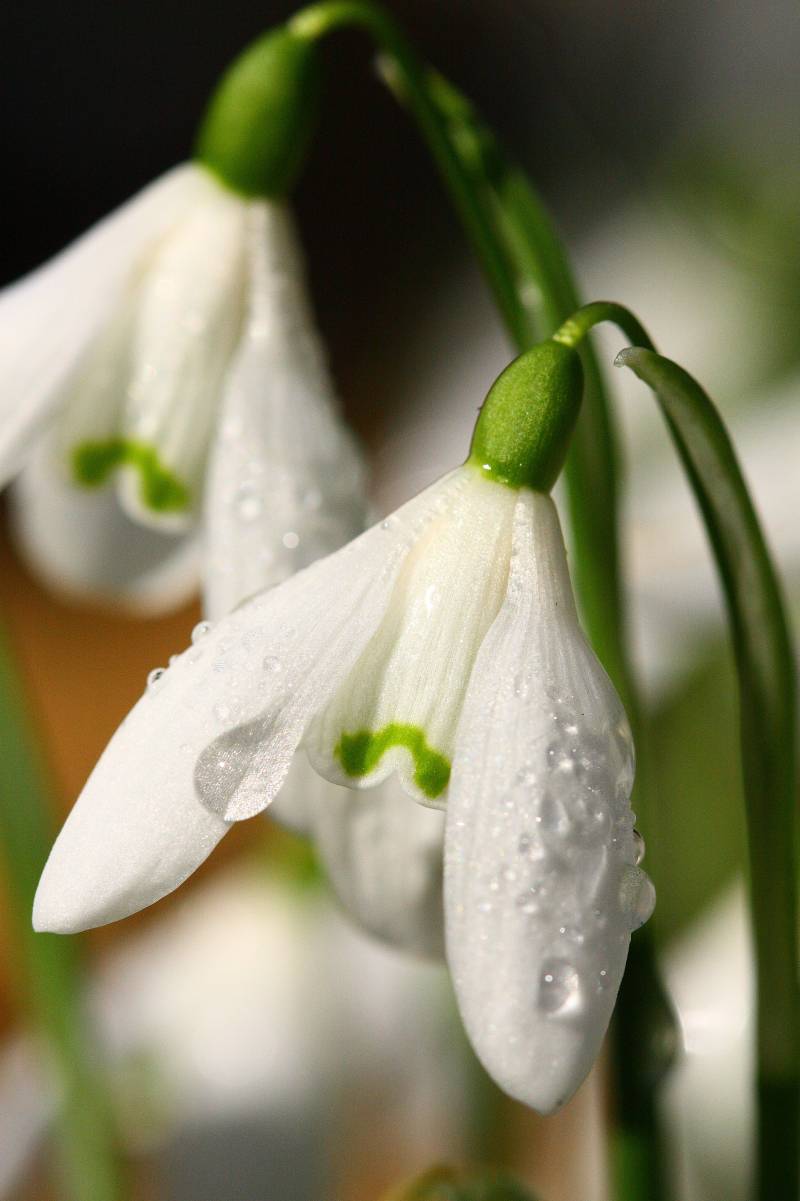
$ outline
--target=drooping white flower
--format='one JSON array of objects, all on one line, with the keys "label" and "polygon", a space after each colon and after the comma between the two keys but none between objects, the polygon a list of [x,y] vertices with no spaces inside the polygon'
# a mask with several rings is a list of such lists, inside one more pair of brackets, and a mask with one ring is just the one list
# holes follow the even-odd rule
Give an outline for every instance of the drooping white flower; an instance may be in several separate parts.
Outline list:
[{"label": "drooping white flower", "polygon": [[[309,822],[328,859],[337,892],[368,926],[403,943],[419,942],[441,833],[438,809],[447,806],[444,862],[447,953],[467,1031],[489,1071],[507,1091],[545,1112],[561,1104],[580,1083],[598,1050],[620,982],[631,932],[650,914],[653,889],[639,867],[630,806],[634,752],[621,704],[578,626],[557,512],[547,492],[564,454],[579,366],[573,351],[549,342],[516,362],[494,387],[481,414],[469,461],[341,550],[244,604],[201,635],[149,689],[114,736],[60,834],[40,882],[33,919],[39,929],[70,931],[120,918],[164,896],[200,864],[233,822],[258,814],[277,796],[300,751],[327,780],[357,790],[349,800],[324,792],[309,808]],[[433,820],[427,830],[404,828],[392,776]],[[393,913],[385,898],[408,901],[410,915]],[[514,411],[524,400],[537,416],[520,421]]]},{"label": "drooping white flower", "polygon": [[167,607],[187,597],[197,586],[201,553],[205,588],[215,611],[224,611],[233,593],[272,584],[363,529],[363,472],[353,442],[338,418],[327,368],[305,295],[302,264],[289,213],[282,202],[236,194],[200,164],[185,164],[160,179],[42,268],[0,294],[0,483],[21,472],[13,490],[16,531],[25,555],[45,578],[68,592],[125,600],[142,608]]}]

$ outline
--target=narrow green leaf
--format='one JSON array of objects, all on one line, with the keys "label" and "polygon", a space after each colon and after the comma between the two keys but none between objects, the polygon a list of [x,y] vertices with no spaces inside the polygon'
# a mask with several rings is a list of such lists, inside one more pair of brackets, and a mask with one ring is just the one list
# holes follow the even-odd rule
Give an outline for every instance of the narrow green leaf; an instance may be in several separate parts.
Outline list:
[{"label": "narrow green leaf", "polygon": [[21,968],[19,988],[30,1014],[32,1030],[40,1035],[61,1097],[55,1121],[63,1201],[120,1201],[123,1191],[108,1100],[102,1087],[97,1063],[83,1008],[83,976],[77,940],[32,932],[31,911],[36,885],[51,844],[50,810],[43,772],[22,703],[21,688],[4,638],[0,631],[0,867]]},{"label": "narrow green leaf", "polygon": [[800,1002],[798,952],[797,863],[797,679],[796,660],[778,578],[732,444],[714,404],[691,376],[675,363],[651,350],[630,347],[619,354],[616,364],[628,367],[655,392],[703,517],[727,603],[738,677],[743,774],[747,811],[753,923],[756,957],[758,1006],[757,1027],[760,1118],[758,1196],[764,1201],[794,1201],[800,1193],[797,1138],[800,1113]]}]

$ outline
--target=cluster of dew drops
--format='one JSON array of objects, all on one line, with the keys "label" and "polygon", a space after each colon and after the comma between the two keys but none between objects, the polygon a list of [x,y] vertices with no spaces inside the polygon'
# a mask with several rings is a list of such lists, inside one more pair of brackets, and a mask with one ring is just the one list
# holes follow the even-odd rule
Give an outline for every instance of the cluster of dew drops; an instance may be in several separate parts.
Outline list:
[{"label": "cluster of dew drops", "polygon": [[[170,657],[167,667],[155,667],[148,674],[146,680],[146,692],[151,693],[158,689],[167,675],[169,668],[182,656],[175,654]],[[191,632],[190,641],[192,646],[197,644],[206,637],[213,627],[213,622],[204,620],[196,624]],[[281,671],[281,662],[279,658],[270,654],[262,660],[262,668],[265,673],[273,675]],[[220,711],[215,714],[222,721],[231,715],[227,708],[218,707]]]},{"label": "cluster of dew drops", "polygon": [[[515,898],[516,910],[527,919],[548,913],[564,923],[557,927],[557,949],[566,951],[546,957],[540,968],[535,1002],[542,1013],[566,1015],[580,1008],[581,978],[567,947],[584,943],[586,921],[600,929],[607,919],[603,908],[596,907],[580,921],[577,914],[566,915],[567,906],[558,900],[559,862],[566,849],[618,844],[620,835],[631,828],[635,817],[627,808],[632,779],[628,769],[615,764],[609,750],[609,738],[583,726],[571,705],[554,693],[550,694],[553,734],[546,744],[543,769],[539,756],[518,771],[515,784],[503,802],[510,814],[521,809],[530,813],[530,792],[537,785],[545,784],[529,829],[522,829],[517,840],[518,860],[504,869],[504,880],[522,885]],[[633,862],[624,865],[619,882],[619,904],[632,932],[649,919],[656,901],[653,885],[641,867],[645,852],[644,838],[633,828]],[[623,765],[628,757],[627,734],[621,729],[610,734],[619,741]],[[608,986],[607,968],[599,968],[595,989],[602,993]],[[522,676],[514,684],[516,695],[525,700],[528,684]],[[499,891],[499,881],[489,882],[490,893]],[[489,898],[482,905],[491,906]]]}]

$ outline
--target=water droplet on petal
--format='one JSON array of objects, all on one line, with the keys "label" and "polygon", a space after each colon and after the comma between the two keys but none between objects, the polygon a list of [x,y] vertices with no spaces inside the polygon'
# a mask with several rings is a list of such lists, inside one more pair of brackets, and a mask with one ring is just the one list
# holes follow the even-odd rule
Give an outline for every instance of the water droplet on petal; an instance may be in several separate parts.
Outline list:
[{"label": "water droplet on petal", "polygon": [[166,673],[166,669],[162,667],[156,667],[150,671],[147,677],[147,689],[150,690],[154,689],[159,683],[165,674]]},{"label": "water droplet on petal", "polygon": [[539,979],[537,1002],[539,1009],[546,1013],[552,1014],[575,1008],[579,1000],[580,982],[576,968],[569,961],[561,959],[549,959],[543,964]]},{"label": "water droplet on petal", "polygon": [[207,634],[208,634],[212,627],[212,623],[208,621],[201,621],[195,625],[191,633],[191,643],[196,643]]},{"label": "water droplet on petal", "polygon": [[644,838],[638,830],[634,829],[633,833],[634,853],[634,862],[637,867],[643,862],[646,850]]},{"label": "water droplet on petal", "polygon": [[631,931],[641,927],[651,916],[655,906],[655,888],[647,874],[639,867],[628,866],[624,869],[620,882],[620,904],[623,911],[627,914]]},{"label": "water droplet on petal", "polygon": [[262,513],[263,505],[260,493],[256,486],[251,483],[246,483],[241,485],[237,493],[235,504],[238,516],[245,522],[251,522],[257,520]]}]

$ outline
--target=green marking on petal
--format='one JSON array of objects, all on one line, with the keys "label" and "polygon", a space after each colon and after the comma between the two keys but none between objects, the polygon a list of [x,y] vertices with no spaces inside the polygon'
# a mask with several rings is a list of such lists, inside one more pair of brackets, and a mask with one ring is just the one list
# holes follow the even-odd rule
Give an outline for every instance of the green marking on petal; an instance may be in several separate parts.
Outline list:
[{"label": "green marking on petal", "polygon": [[102,441],[89,441],[81,444],[73,450],[71,460],[74,477],[83,486],[91,488],[103,485],[116,468],[125,465],[135,468],[140,475],[140,498],[146,508],[159,513],[185,510],[189,507],[190,495],[188,487],[172,472],[160,462],[156,449],[148,444],[119,436]]},{"label": "green marking on petal", "polygon": [[444,793],[449,781],[451,766],[447,758],[430,747],[422,730],[414,725],[392,722],[377,732],[360,730],[350,734],[343,733],[334,753],[346,774],[352,777],[362,777],[374,771],[386,751],[395,746],[403,747],[410,751],[415,763],[414,782],[423,794],[432,799]]}]

